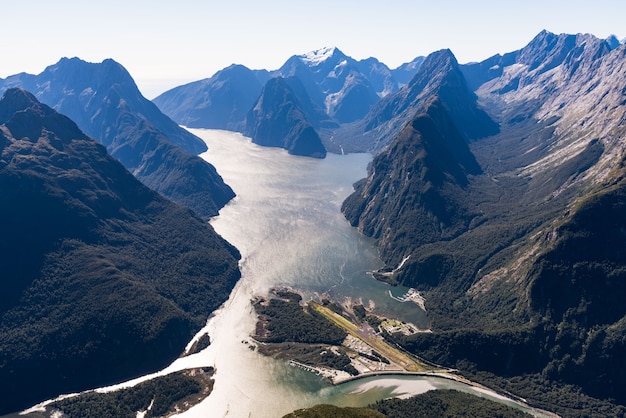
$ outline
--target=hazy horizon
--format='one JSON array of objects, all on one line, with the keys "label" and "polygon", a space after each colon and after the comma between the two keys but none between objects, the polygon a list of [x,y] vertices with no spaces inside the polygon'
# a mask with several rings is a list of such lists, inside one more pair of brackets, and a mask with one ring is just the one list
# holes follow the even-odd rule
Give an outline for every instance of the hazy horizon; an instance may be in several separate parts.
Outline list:
[{"label": "hazy horizon", "polygon": [[2,41],[0,45],[3,61],[0,72],[2,78],[21,72],[37,74],[63,57],[77,57],[93,63],[112,58],[127,68],[146,97],[151,98],[174,86],[209,77],[219,70],[235,63],[254,69],[276,69],[291,56],[327,47],[336,47],[356,60],[374,57],[392,68],[440,49],[449,48],[461,63],[483,60],[495,54],[508,52],[521,48],[543,29],[556,33],[591,33],[602,39],[614,34],[620,39],[626,36],[622,18],[626,13],[626,3],[615,0],[599,0],[592,5],[587,2],[571,1],[566,3],[534,0],[509,4],[490,0],[481,0],[470,3],[457,1],[432,2],[399,0],[384,3],[347,0],[339,3],[324,0],[311,4],[299,4],[277,0],[258,2],[243,0],[227,2],[182,0],[174,4],[138,0],[131,2],[116,0],[95,4],[72,0],[53,2],[33,0],[13,3],[3,9]]}]

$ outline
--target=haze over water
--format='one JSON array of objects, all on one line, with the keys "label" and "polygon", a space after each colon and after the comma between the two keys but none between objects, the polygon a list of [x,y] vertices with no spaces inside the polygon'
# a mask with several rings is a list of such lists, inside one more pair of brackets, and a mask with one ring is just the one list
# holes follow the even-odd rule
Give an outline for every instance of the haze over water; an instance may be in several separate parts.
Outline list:
[{"label": "haze over water", "polygon": [[341,203],[352,191],[352,184],[366,175],[366,168],[371,159],[370,154],[330,155],[324,160],[290,156],[284,150],[257,146],[239,134],[225,131],[191,129],[191,131],[206,141],[210,151],[201,156],[213,164],[237,195],[211,222],[216,231],[240,250],[242,278],[223,307],[208,321],[207,329],[211,337],[211,346],[202,352],[176,361],[167,371],[189,367],[216,366],[215,389],[205,402],[180,415],[186,417],[279,417],[294,410],[322,403],[330,403],[343,406],[362,406],[390,396],[421,393],[432,388],[454,388],[466,391],[473,390],[462,384],[441,379],[416,377],[373,377],[335,386],[313,374],[263,356],[250,348],[256,321],[250,300],[256,296],[265,296],[274,287],[291,287],[305,294],[306,300],[324,293],[339,301],[349,298],[377,308],[376,312],[412,322],[421,327],[428,327],[425,316],[417,304],[396,302],[389,295],[389,290],[399,297],[408,289],[390,287],[373,279],[368,273],[382,266],[373,241],[350,226],[340,212]]}]

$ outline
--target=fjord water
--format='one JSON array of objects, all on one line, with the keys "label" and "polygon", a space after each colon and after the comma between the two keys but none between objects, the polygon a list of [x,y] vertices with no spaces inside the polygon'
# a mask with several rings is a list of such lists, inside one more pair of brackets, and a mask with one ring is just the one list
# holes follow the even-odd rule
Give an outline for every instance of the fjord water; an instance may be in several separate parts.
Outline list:
[{"label": "fjord water", "polygon": [[390,298],[389,291],[400,297],[407,289],[389,287],[373,279],[368,273],[381,266],[373,241],[350,226],[340,212],[341,203],[352,190],[352,184],[366,175],[366,168],[371,158],[370,154],[330,155],[324,160],[290,156],[284,150],[257,146],[241,135],[225,131],[193,129],[194,133],[206,141],[210,151],[201,156],[213,164],[238,195],[211,223],[215,230],[240,250],[242,277],[226,303],[208,322],[206,329],[211,337],[211,346],[200,353],[177,360],[167,371],[189,367],[214,366],[216,370],[214,391],[204,402],[180,415],[186,417],[279,417],[296,409],[326,403],[347,406],[364,406],[377,400],[394,395],[421,393],[433,388],[454,388],[466,391],[475,391],[471,387],[443,379],[419,377],[373,377],[334,386],[314,374],[288,366],[286,362],[265,357],[251,349],[253,342],[250,337],[255,328],[255,317],[251,302],[252,297],[268,295],[272,288],[289,287],[304,293],[308,299],[325,293],[338,302],[348,298],[375,307],[377,312],[410,321],[421,327],[427,327],[425,316],[418,306],[411,302],[402,303]]}]

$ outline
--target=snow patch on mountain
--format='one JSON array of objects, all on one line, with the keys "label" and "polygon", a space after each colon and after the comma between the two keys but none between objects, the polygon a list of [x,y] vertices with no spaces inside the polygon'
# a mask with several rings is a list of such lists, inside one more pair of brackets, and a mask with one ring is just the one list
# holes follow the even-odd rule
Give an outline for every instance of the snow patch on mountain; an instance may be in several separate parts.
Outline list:
[{"label": "snow patch on mountain", "polygon": [[339,78],[347,66],[349,62],[345,59],[342,60],[342,61],[338,63],[328,75],[329,78]]},{"label": "snow patch on mountain", "polygon": [[332,57],[336,49],[335,47],[325,47],[318,50],[312,51],[305,54],[299,56],[303,62],[307,63],[313,66],[316,66],[324,62],[331,57]]}]

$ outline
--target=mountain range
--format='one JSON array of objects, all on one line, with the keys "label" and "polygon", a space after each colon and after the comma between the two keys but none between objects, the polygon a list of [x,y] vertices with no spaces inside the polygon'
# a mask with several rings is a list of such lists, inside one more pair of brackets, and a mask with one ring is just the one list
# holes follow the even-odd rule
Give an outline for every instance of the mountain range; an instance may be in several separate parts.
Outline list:
[{"label": "mountain range", "polygon": [[[210,78],[173,89],[154,100],[162,112],[142,97],[127,72],[111,59],[94,65],[66,58],[37,75],[19,74],[0,81],[4,97],[0,103],[0,191],[5,198],[0,205],[4,279],[0,283],[0,388],[3,394],[0,414],[63,392],[105,384],[155,369],[171,360],[228,294],[238,277],[238,253],[199,218],[213,215],[234,195],[211,166],[195,155],[206,150],[202,141],[175,125],[240,130],[262,145],[283,147],[292,154],[323,158],[327,152],[370,152],[375,155],[366,175],[341,207],[349,223],[376,240],[385,267],[373,275],[380,280],[415,288],[423,295],[431,330],[411,336],[385,335],[404,348],[428,360],[458,369],[471,378],[565,416],[625,416],[626,408],[626,309],[623,303],[626,285],[626,46],[614,37],[602,39],[586,34],[556,34],[544,30],[521,49],[474,63],[459,64],[450,50],[437,51],[392,70],[374,58],[357,61],[332,47],[292,57],[278,70],[251,70],[235,64]],[[194,210],[176,205],[135,180],[132,174],[164,195]],[[90,137],[102,143],[128,171]]]},{"label": "mountain range", "polygon": [[[356,62],[334,47],[290,57],[279,70],[263,72],[267,84],[282,85],[281,94],[262,95],[247,119],[245,132],[261,144],[290,147],[260,139],[258,127],[272,120],[276,139],[288,137],[287,127],[294,124],[293,119],[278,116],[277,108],[298,115],[297,126],[313,126],[326,149],[332,152],[368,151],[375,155],[367,178],[355,183],[355,192],[344,202],[342,210],[351,224],[375,239],[387,268],[376,274],[378,279],[415,288],[424,294],[432,331],[409,338],[396,337],[399,344],[431,360],[472,372],[472,376],[569,417],[582,412],[570,402],[575,391],[582,391],[586,411],[619,415],[626,403],[622,388],[626,384],[624,328],[626,312],[619,301],[626,289],[626,242],[622,218],[626,122],[626,46],[614,36],[603,40],[588,34],[568,35],[542,31],[522,49],[473,63],[459,64],[451,51],[441,50],[392,70],[373,58]],[[304,88],[287,90],[295,82]]]},{"label": "mountain range", "polygon": [[64,58],[37,75],[19,74],[0,80],[0,93],[11,87],[21,87],[31,92],[42,102],[73,119],[83,131],[106,146],[110,154],[116,158],[142,182],[176,202],[188,206],[204,217],[214,216],[234,196],[234,192],[223,181],[213,166],[195,155],[208,150],[203,141],[180,127],[164,114],[151,102],[142,96],[129,73],[119,64],[109,59],[97,64],[85,62],[77,58]]},{"label": "mountain range", "polygon": [[[420,57],[393,70],[374,58],[357,61],[345,54],[337,48],[324,48],[304,54],[291,56],[278,70],[252,70],[240,65],[233,65],[218,72],[212,77],[172,89],[158,96],[154,101],[164,113],[180,124],[185,126],[235,130],[251,135],[253,141],[262,144],[268,141],[256,137],[256,132],[263,132],[264,128],[253,126],[263,120],[275,119],[275,114],[260,115],[257,105],[265,84],[274,78],[297,80],[297,86],[290,82],[293,91],[288,99],[283,95],[273,97],[271,106],[266,96],[263,100],[266,108],[294,107],[295,101],[297,110],[314,129],[316,135],[320,137],[326,151],[341,152],[343,145],[335,142],[335,132],[343,125],[350,125],[361,120],[381,98],[397,91],[418,69],[424,58]],[[291,142],[281,137],[275,140],[285,144]],[[314,156],[320,157],[319,148],[314,148]],[[354,150],[363,150],[364,146],[357,146]],[[256,112],[249,113],[256,106]]]},{"label": "mountain range", "polygon": [[[626,122],[626,45],[616,45],[590,35],[557,35],[543,30],[522,50],[489,58],[483,62],[458,66],[451,58],[422,82],[419,72],[450,52],[441,50],[426,58],[416,76],[400,91],[381,100],[364,121],[377,130],[382,143],[392,139],[374,159],[367,178],[357,183],[353,194],[344,202],[343,210],[350,223],[377,240],[382,259],[390,266],[378,278],[418,289],[424,295],[433,333],[398,339],[399,344],[433,361],[474,371],[473,375],[568,417],[593,412],[610,415],[623,413],[626,353],[624,327],[626,313],[620,300],[626,292],[626,239],[624,235],[624,170]],[[585,397],[583,411],[570,402],[575,391]],[[408,97],[414,97],[413,106],[405,106]],[[452,74],[464,82],[450,83]]]},{"label": "mountain range", "polygon": [[0,268],[3,272],[0,288],[0,413],[11,412],[61,394],[109,384],[158,370],[177,357],[195,333],[205,325],[208,315],[225,301],[239,277],[238,251],[217,235],[209,225],[188,209],[173,203],[143,185],[99,144],[84,134],[73,121],[41,103],[25,90],[12,88],[5,92],[0,104],[0,221]]}]

